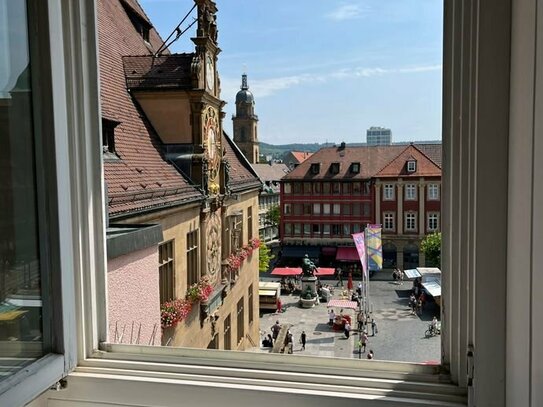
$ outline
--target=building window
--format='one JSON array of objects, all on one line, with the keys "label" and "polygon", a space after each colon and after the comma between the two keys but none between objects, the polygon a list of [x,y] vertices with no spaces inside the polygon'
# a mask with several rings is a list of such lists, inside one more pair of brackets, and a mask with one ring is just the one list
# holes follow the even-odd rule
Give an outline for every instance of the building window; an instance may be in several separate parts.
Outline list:
[{"label": "building window", "polygon": [[357,163],[351,163],[351,173],[356,174],[360,173],[360,163],[356,162]]},{"label": "building window", "polygon": [[396,199],[393,197],[395,196],[394,191],[394,185],[392,184],[385,184],[383,188],[383,200],[392,200]]},{"label": "building window", "polygon": [[304,224],[303,227],[303,232],[304,236],[310,236],[311,232],[311,225],[309,224]]},{"label": "building window", "polygon": [[230,314],[225,318],[223,326],[224,338],[224,349],[227,350],[231,350],[231,318]]},{"label": "building window", "polygon": [[340,215],[341,211],[341,204],[333,204],[333,214],[336,215]]},{"label": "building window", "polygon": [[360,195],[361,191],[361,183],[359,182],[354,182],[352,185],[352,194],[355,195]]},{"label": "building window", "polygon": [[248,289],[248,312],[249,324],[252,324],[254,319],[254,306],[253,301],[254,303],[253,290],[253,284],[251,284]]},{"label": "building window", "polygon": [[332,163],[330,167],[330,173],[333,174],[338,174],[340,170],[340,163],[336,162],[334,163]]},{"label": "building window", "polygon": [[160,297],[161,303],[171,300],[175,298],[175,280],[174,257],[174,241],[172,240],[159,245],[158,249],[159,257],[159,275]]},{"label": "building window", "polygon": [[285,223],[284,228],[285,237],[286,236],[291,236],[292,234],[292,224],[290,223]]},{"label": "building window", "polygon": [[339,195],[341,192],[341,184],[339,182],[336,182],[332,183],[332,191],[334,195]]},{"label": "building window", "polygon": [[332,224],[332,235],[335,236],[340,236],[342,231],[342,225],[338,224]]},{"label": "building window", "polygon": [[293,193],[296,194],[301,194],[302,192],[302,183],[300,182],[297,182],[293,183]]},{"label": "building window", "polygon": [[355,216],[360,216],[361,214],[361,204],[359,203],[353,203],[352,206],[352,215]]},{"label": "building window", "polygon": [[350,224],[343,224],[343,236],[347,237],[350,236]]},{"label": "building window", "polygon": [[313,183],[313,191],[315,195],[320,195],[321,191],[321,184],[320,182],[317,182]]},{"label": "building window", "polygon": [[353,224],[352,226],[353,234],[359,233],[361,229],[360,228],[360,224]]},{"label": "building window", "polygon": [[416,225],[417,221],[417,214],[413,212],[409,212],[405,214],[405,230],[408,231],[416,231],[417,229]]},{"label": "building window", "polygon": [[351,213],[351,204],[342,204],[342,215],[347,216],[349,216]]},{"label": "building window", "polygon": [[368,196],[371,194],[371,182],[369,181],[367,181],[363,183],[363,195]]},{"label": "building window", "polygon": [[299,223],[295,223],[294,226],[294,235],[296,236],[300,236],[301,234],[301,224]]},{"label": "building window", "polygon": [[186,250],[187,266],[187,286],[191,285],[198,282],[199,278],[198,246],[198,242],[199,236],[198,229],[187,234]]},{"label": "building window", "polygon": [[304,183],[303,184],[303,193],[307,195],[311,195],[312,191],[312,187],[311,183],[307,182],[306,182]]},{"label": "building window", "polygon": [[309,203],[305,204],[303,204],[303,214],[306,215],[311,215],[311,213],[312,205]]},{"label": "building window", "polygon": [[428,191],[428,200],[438,200],[440,199],[439,194],[439,185],[437,184],[429,184],[427,185]]},{"label": "building window", "polygon": [[284,214],[286,215],[290,215],[292,211],[292,206],[293,205],[285,203],[287,204],[284,204]]},{"label": "building window", "polygon": [[310,169],[310,170],[312,174],[318,174],[320,171],[320,163],[312,163]]},{"label": "building window", "polygon": [[322,186],[322,191],[323,195],[329,195],[330,193],[330,183],[328,182],[324,182]]},{"label": "building window", "polygon": [[237,344],[239,345],[244,335],[244,299],[243,297],[238,301],[237,306]]},{"label": "building window", "polygon": [[407,162],[407,171],[411,173],[416,171],[416,162],[415,160],[411,160]]},{"label": "building window", "polygon": [[406,184],[405,187],[405,200],[416,200],[417,198],[416,189],[416,185],[414,184]]},{"label": "building window", "polygon": [[428,213],[427,216],[427,230],[430,231],[435,231],[439,229],[439,214],[437,213]]},{"label": "building window", "polygon": [[293,214],[296,216],[302,215],[303,209],[303,204],[293,204]]},{"label": "building window", "polygon": [[128,3],[126,0],[123,0],[121,3],[127,14],[134,28],[141,36],[144,41],[149,42],[149,37],[150,29],[152,28],[151,24],[147,21],[135,10]]},{"label": "building window", "polygon": [[292,190],[291,183],[287,182],[283,184],[284,193],[287,194],[291,194],[292,192]]},{"label": "building window", "polygon": [[315,215],[319,215],[321,212],[321,204],[319,203],[314,203],[313,206],[313,214]]},{"label": "building window", "polygon": [[325,224],[324,223],[322,232],[323,236],[329,236],[330,234],[330,226],[329,224]]},{"label": "building window", "polygon": [[250,240],[253,238],[253,218],[252,211],[253,213],[253,208],[251,205],[247,210],[247,222],[248,228],[247,226],[248,235],[247,239]]},{"label": "building window", "polygon": [[325,215],[329,215],[330,213],[330,205],[329,203],[325,203],[324,205],[323,203],[323,214]]},{"label": "building window", "polygon": [[371,207],[369,202],[364,202],[362,205],[363,212],[363,216],[366,217],[366,218],[370,216],[370,209]]},{"label": "building window", "polygon": [[313,224],[312,227],[312,232],[313,236],[318,237],[320,236],[320,224]]},{"label": "building window", "polygon": [[383,216],[384,223],[383,224],[383,229],[389,231],[394,231],[395,229],[395,214],[391,212],[385,212]]}]

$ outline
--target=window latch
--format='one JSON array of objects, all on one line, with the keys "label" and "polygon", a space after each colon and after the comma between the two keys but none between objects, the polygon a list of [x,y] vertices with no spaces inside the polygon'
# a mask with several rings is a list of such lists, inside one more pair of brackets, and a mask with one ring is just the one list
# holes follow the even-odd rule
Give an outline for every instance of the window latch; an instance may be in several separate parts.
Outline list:
[{"label": "window latch", "polygon": [[469,345],[471,346],[468,346],[467,357],[467,383],[468,387],[469,387],[473,386],[474,372],[474,353],[473,346]]}]

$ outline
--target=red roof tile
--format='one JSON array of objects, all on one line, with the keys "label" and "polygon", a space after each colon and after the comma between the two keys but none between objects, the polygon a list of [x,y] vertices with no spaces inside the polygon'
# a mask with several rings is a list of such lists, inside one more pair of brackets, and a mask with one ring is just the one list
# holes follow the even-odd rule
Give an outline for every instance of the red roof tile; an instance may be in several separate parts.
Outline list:
[{"label": "red roof tile", "polygon": [[[396,157],[392,160],[374,176],[379,178],[388,177],[441,177],[441,169],[431,160],[414,145],[409,145]],[[410,160],[416,160],[416,171],[412,172],[408,172],[406,163]]]},{"label": "red roof tile", "polygon": [[138,107],[127,90],[122,58],[131,55],[149,55],[161,45],[162,41],[155,29],[151,28],[149,34],[149,43],[147,44],[133,26],[121,2],[125,1],[144,18],[148,20],[136,0],[97,0],[100,77],[101,81],[100,85],[101,107],[103,117],[121,122],[115,129],[115,148],[120,160],[106,160],[104,164],[105,179],[108,187],[109,208],[110,214],[114,216],[152,207],[158,207],[176,202],[181,202],[201,197],[201,193],[195,188],[169,164],[164,160],[160,152],[160,142],[152,127]]},{"label": "red roof tile", "polygon": [[298,163],[302,163],[303,162],[307,159],[312,156],[313,153],[308,152],[292,151],[291,153],[298,162]]},{"label": "red roof tile", "polygon": [[225,153],[224,158],[229,162],[228,181],[228,188],[233,192],[238,192],[249,189],[260,188],[262,185],[256,174],[250,164],[245,157],[230,138],[223,132],[222,142]]},{"label": "red roof tile", "polygon": [[157,56],[148,55],[144,56],[127,56],[123,57],[124,70],[128,89],[135,89],[164,88],[188,89],[192,88],[191,67],[195,54],[173,54]]}]

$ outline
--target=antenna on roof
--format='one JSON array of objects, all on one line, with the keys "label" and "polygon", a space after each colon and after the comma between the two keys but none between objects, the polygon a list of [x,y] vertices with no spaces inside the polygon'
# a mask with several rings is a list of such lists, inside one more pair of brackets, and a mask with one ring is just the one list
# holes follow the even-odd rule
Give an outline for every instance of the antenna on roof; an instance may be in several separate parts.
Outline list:
[{"label": "antenna on roof", "polygon": [[[154,56],[158,56],[163,50],[167,48],[180,38],[185,32],[195,24],[198,20],[196,19],[186,28],[182,31],[180,27],[196,7],[196,2],[189,11],[183,18],[181,21],[164,41],[156,52]],[[174,34],[176,35],[174,39],[168,43],[167,43]]]}]

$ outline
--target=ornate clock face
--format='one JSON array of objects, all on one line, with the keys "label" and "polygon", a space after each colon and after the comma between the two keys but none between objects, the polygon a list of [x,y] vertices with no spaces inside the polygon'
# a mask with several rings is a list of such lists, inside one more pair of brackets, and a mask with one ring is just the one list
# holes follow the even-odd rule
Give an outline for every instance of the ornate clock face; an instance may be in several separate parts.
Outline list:
[{"label": "ornate clock face", "polygon": [[220,271],[221,265],[221,256],[220,233],[220,219],[217,213],[213,213],[208,223],[206,232],[207,236],[207,266],[208,272],[211,276],[215,276]]},{"label": "ornate clock face", "polygon": [[208,55],[206,58],[206,85],[208,90],[210,91],[214,91],[215,79],[214,66],[212,58]]}]

